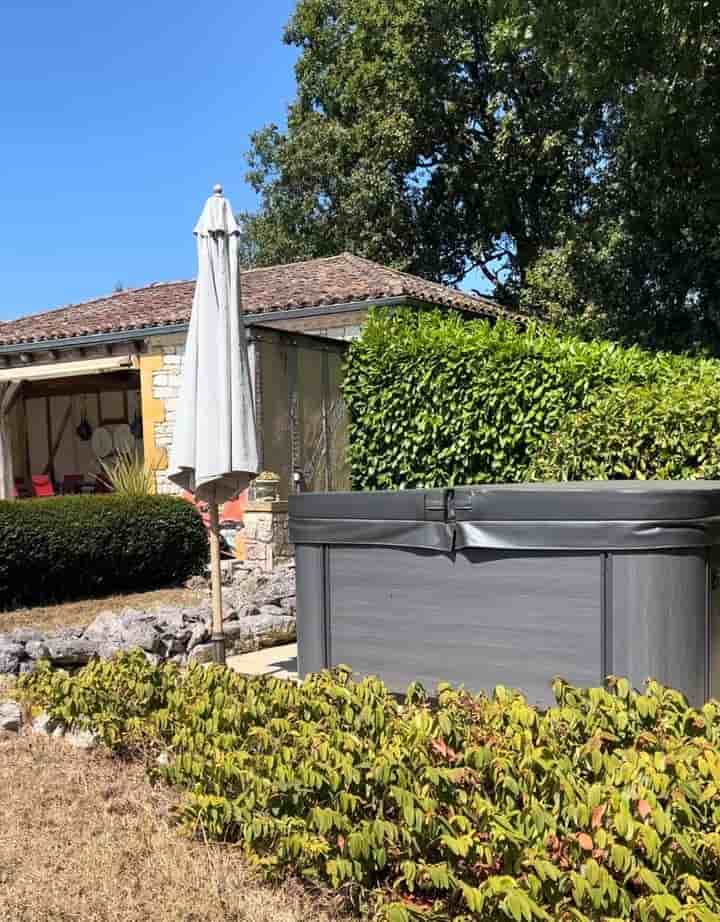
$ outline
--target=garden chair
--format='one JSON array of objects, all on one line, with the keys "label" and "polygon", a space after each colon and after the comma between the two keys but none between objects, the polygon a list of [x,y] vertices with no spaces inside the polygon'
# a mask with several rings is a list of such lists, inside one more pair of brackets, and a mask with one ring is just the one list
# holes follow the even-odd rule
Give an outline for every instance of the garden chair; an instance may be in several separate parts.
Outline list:
[{"label": "garden chair", "polygon": [[75,473],[71,474],[66,474],[63,479],[62,486],[62,491],[63,495],[76,494],[80,492],[84,479],[84,475]]},{"label": "garden chair", "polygon": [[55,490],[54,485],[49,475],[43,475],[32,475],[31,479],[33,494],[36,497],[50,497],[55,496]]}]

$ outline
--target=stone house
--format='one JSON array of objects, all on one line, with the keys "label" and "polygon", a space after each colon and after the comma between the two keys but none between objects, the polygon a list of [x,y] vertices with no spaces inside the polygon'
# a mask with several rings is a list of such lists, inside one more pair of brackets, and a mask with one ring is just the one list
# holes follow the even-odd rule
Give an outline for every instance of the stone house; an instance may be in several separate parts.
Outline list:
[{"label": "stone house", "polygon": [[[32,475],[46,474],[59,486],[68,478],[84,481],[98,469],[98,454],[119,440],[121,445],[137,443],[142,430],[142,453],[157,469],[157,490],[172,491],[166,476],[167,450],[171,444],[185,341],[195,285],[192,280],[152,284],[21,318],[0,324],[0,382],[14,385],[4,421],[11,438],[13,465],[19,490],[29,490]],[[287,386],[275,380],[292,361],[287,360],[289,346],[305,348],[304,360],[295,366],[295,386],[302,392],[305,381],[323,372],[338,390],[343,342],[358,336],[370,306],[442,307],[478,317],[496,318],[504,312],[493,302],[347,254],[243,272],[242,279],[243,306],[251,340],[251,359],[257,369],[256,402],[268,424],[263,465],[281,466],[286,443],[277,446],[278,401],[287,400]],[[259,342],[280,357],[260,384]],[[283,490],[288,491],[292,462],[285,464]],[[295,430],[288,437],[293,446],[304,437]]]}]

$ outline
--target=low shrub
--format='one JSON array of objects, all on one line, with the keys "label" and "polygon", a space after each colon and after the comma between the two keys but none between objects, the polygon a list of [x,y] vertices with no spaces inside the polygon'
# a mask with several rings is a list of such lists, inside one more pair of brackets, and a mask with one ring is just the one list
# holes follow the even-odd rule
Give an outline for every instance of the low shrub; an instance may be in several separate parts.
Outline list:
[{"label": "low shrub", "polygon": [[[350,460],[353,486],[358,490],[448,486],[488,482],[509,483],[526,481],[530,465],[549,434],[557,431],[568,413],[586,410],[613,390],[622,395],[640,387],[659,389],[696,385],[705,389],[709,399],[720,405],[720,363],[624,348],[608,342],[583,342],[546,326],[521,329],[507,322],[467,321],[455,315],[401,310],[373,312],[360,340],[350,345],[343,390],[349,410]],[[692,468],[693,456],[691,451],[682,467]],[[687,423],[696,429],[701,420]]]},{"label": "low shrub", "polygon": [[150,589],[182,581],[203,570],[208,554],[207,536],[201,518],[192,505],[177,498],[164,496],[130,497],[109,495],[60,497],[51,499],[0,502],[0,609],[49,603],[126,591]]},{"label": "low shrub", "polygon": [[714,479],[720,477],[720,405],[717,393],[701,384],[685,383],[664,388],[650,387],[617,390],[583,410],[568,414],[557,429],[540,448],[527,473],[530,480],[645,479]]},{"label": "low shrub", "polygon": [[300,686],[266,678],[246,679],[219,667],[152,666],[139,654],[93,664],[74,677],[45,668],[19,681],[23,697],[65,723],[93,729],[113,748],[147,752],[151,772],[189,791],[181,811],[185,822],[215,839],[236,842],[270,877],[290,872],[340,889],[357,907],[388,922],[496,920],[607,920],[717,922],[720,912],[720,703],[692,710],[680,694],[650,682],[643,694],[631,690],[626,681],[611,678],[607,689],[578,690],[558,680],[554,686],[558,705],[543,713],[530,706],[520,694],[499,687],[491,698],[442,687],[435,703],[417,686],[411,687],[404,702],[396,701],[377,678],[354,682],[347,670],[317,675]]}]

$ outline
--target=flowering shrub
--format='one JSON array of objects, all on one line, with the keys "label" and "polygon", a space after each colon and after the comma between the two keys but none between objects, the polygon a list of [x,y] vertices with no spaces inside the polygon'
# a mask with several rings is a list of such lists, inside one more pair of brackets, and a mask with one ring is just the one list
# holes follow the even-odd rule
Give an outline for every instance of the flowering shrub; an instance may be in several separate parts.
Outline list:
[{"label": "flowering shrub", "polygon": [[[496,920],[717,921],[720,913],[720,703],[713,701],[696,711],[678,693],[650,682],[641,694],[621,679],[609,679],[608,688],[576,689],[557,679],[554,685],[557,705],[543,713],[530,706],[520,694],[498,687],[491,698],[442,686],[433,702],[415,685],[399,703],[376,678],[354,681],[347,669],[316,675],[300,686],[266,678],[247,679],[219,667],[152,666],[136,653],[109,663],[94,663],[74,676],[44,668],[20,681],[24,698],[63,722],[97,730],[109,746],[147,752],[150,770],[188,791],[181,813],[186,823],[216,839],[239,842],[249,858],[272,876],[290,872],[341,889],[355,905],[388,922]],[[160,766],[155,757],[160,750],[169,755]]]}]

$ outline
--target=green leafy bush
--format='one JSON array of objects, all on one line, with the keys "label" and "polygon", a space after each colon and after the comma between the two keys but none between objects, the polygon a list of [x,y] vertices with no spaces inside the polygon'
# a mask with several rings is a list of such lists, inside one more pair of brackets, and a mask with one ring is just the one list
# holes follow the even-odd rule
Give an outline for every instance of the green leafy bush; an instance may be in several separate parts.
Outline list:
[{"label": "green leafy bush", "polygon": [[41,604],[116,592],[149,589],[181,581],[202,570],[208,555],[207,536],[200,516],[191,504],[177,498],[164,496],[130,497],[109,495],[60,497],[51,499],[0,502],[0,609]]},{"label": "green leafy bush", "polygon": [[650,387],[616,390],[584,410],[568,414],[555,433],[551,435],[533,460],[528,477],[532,480],[638,479],[714,479],[720,477],[720,405],[717,391],[700,384],[685,383],[664,388]]},{"label": "green leafy bush", "polygon": [[[694,385],[705,388],[709,398],[720,404],[720,363],[626,349],[607,342],[586,342],[563,335],[547,326],[521,330],[509,323],[466,321],[456,315],[402,310],[397,312],[374,311],[361,339],[350,347],[344,387],[350,418],[350,456],[353,486],[360,489],[443,486],[485,482],[520,482],[527,479],[529,467],[549,434],[558,430],[568,413],[585,410],[613,389],[622,394],[640,386],[661,389]],[[685,467],[692,466],[692,454]]]},{"label": "green leafy bush", "polygon": [[94,663],[74,677],[45,668],[19,682],[25,699],[66,723],[97,730],[111,747],[147,752],[151,771],[188,790],[181,814],[190,827],[220,840],[239,842],[248,857],[273,877],[289,871],[342,890],[357,906],[390,922],[530,920],[716,922],[720,909],[720,703],[692,710],[680,694],[649,682],[644,695],[631,690],[626,680],[610,679],[608,689],[578,690],[556,680],[557,706],[540,713],[516,693],[498,687],[491,699],[443,687],[432,704],[418,686],[409,688],[405,702],[396,701],[377,678],[354,682],[346,669],[314,676],[301,686],[266,678],[247,679],[219,667],[154,667],[136,653],[111,663]]}]

